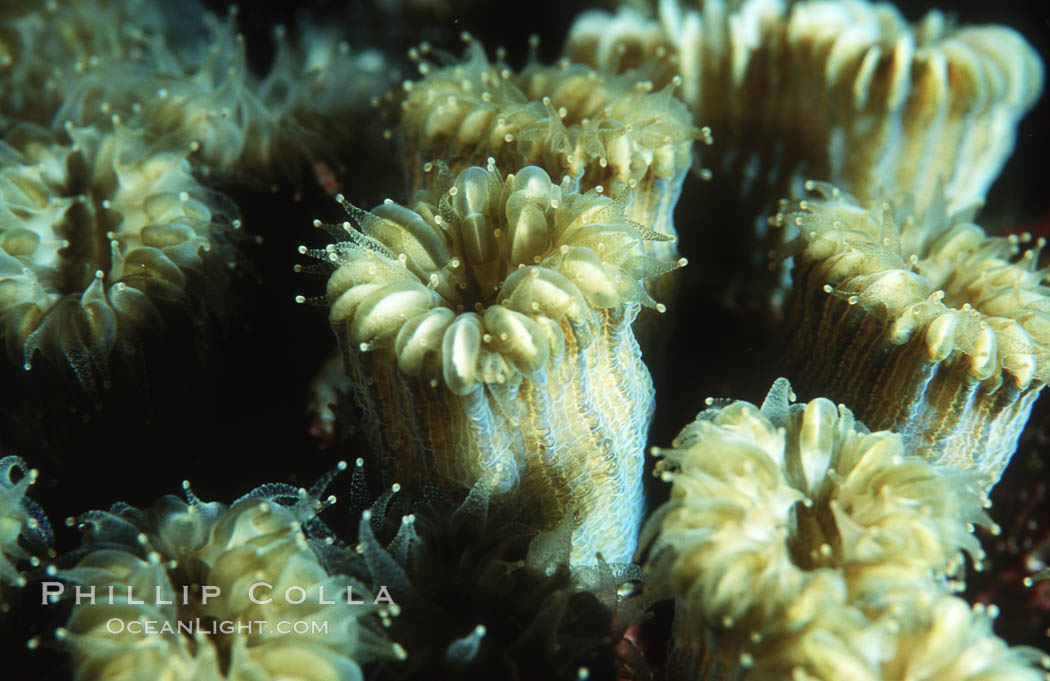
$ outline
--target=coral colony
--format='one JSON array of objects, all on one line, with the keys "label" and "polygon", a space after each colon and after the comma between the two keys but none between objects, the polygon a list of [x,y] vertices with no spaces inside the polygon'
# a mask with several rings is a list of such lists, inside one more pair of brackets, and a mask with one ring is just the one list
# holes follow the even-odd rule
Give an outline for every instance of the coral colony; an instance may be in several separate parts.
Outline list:
[{"label": "coral colony", "polygon": [[[1014,148],[1017,125],[1043,92],[1043,62],[1016,30],[929,13],[913,24],[893,5],[862,0],[641,0],[577,15],[556,58],[544,59],[534,39],[523,65],[495,43],[447,28],[478,9],[466,0],[361,3],[353,27],[305,16],[262,37],[249,7],[218,16],[199,5],[142,0],[7,1],[0,11],[0,325],[6,351],[4,445],[20,452],[0,459],[0,629],[47,678],[147,680],[455,678],[1020,681],[1047,678],[1048,655],[993,632],[996,605],[967,602],[967,580],[999,559],[980,537],[1035,537],[1047,518],[996,524],[996,496],[1050,372],[1050,276],[1041,263],[1043,237],[986,232],[982,202]],[[212,461],[232,502],[203,502],[185,481],[180,496],[160,495],[193,471],[148,447],[190,416],[238,335],[287,328],[292,300],[326,308],[293,333],[315,340],[310,375],[294,375],[289,423],[312,411],[309,446],[347,458],[307,488],[297,482],[316,474],[296,451],[272,454],[295,483],[243,484],[243,461],[267,455],[246,446]],[[680,307],[695,284],[784,340],[752,368],[768,391],[762,403],[713,398],[665,449],[650,431],[664,404],[683,396],[660,388],[701,350],[681,340],[701,312]],[[179,476],[134,504],[91,495],[55,537],[40,505],[61,507],[53,492],[92,486],[101,468],[112,481],[129,461]],[[275,311],[247,302],[270,271],[252,260],[259,252],[298,273]],[[1050,549],[1027,540],[1019,583],[1041,590]],[[379,25],[411,35],[407,52],[350,47]],[[286,358],[265,350],[239,389],[246,400]],[[109,450],[90,424],[146,423]],[[714,233],[728,248],[689,250]],[[716,386],[690,385],[692,401]],[[676,212],[680,200],[707,213]]]}]

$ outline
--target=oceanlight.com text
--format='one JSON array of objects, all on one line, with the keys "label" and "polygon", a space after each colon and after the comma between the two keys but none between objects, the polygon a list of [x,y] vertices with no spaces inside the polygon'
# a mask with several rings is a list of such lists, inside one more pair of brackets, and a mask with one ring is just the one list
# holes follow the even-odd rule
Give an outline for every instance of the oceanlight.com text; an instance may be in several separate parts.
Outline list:
[{"label": "oceanlight.com text", "polygon": [[160,635],[179,634],[194,635],[198,633],[214,636],[239,634],[244,635],[285,634],[314,635],[328,635],[328,621],[277,620],[272,622],[265,620],[251,620],[247,621],[206,619],[198,618],[174,621],[162,620],[145,620],[139,619],[126,621],[120,618],[110,618],[106,623],[107,632],[114,635],[127,633],[133,635]]}]

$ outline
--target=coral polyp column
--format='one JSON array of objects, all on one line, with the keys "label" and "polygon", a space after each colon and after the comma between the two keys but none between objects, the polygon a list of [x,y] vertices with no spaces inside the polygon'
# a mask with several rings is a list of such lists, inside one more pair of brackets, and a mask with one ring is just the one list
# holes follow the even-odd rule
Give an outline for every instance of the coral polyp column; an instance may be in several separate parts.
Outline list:
[{"label": "coral polyp column", "polygon": [[534,512],[534,522],[549,529],[573,514],[573,563],[593,564],[599,551],[607,562],[629,562],[642,509],[642,460],[653,404],[653,386],[630,327],[641,306],[657,307],[641,282],[679,266],[644,254],[645,241],[660,237],[625,218],[625,205],[594,191],[582,194],[552,182],[544,170],[531,165],[504,176],[493,166],[466,168],[453,179],[443,167],[431,167],[435,189],[418,192],[408,208],[390,202],[367,212],[346,204],[354,222],[342,225],[347,240],[314,254],[337,265],[328,282],[331,319],[369,438],[383,455],[388,475],[401,485],[422,485],[429,481],[469,488],[482,479],[490,479],[497,493],[511,493]]}]

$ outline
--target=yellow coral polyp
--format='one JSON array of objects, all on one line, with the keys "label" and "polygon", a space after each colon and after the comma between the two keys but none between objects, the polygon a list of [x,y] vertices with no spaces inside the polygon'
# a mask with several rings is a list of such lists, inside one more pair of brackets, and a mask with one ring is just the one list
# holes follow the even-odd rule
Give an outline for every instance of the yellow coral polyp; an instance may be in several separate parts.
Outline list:
[{"label": "yellow coral polyp", "polygon": [[140,134],[118,125],[113,132],[67,126],[70,143],[63,143],[41,129],[30,126],[15,127],[5,138],[0,174],[6,181],[0,189],[0,315],[8,351],[17,364],[30,369],[36,350],[58,365],[69,364],[83,385],[91,390],[108,380],[108,360],[114,349],[160,321],[157,303],[184,300],[193,289],[187,277],[203,278],[213,262],[233,256],[216,251],[220,233],[238,224],[226,201],[194,180],[183,152],[155,150]]},{"label": "yellow coral polyp", "polygon": [[351,347],[366,351],[386,350],[406,375],[441,379],[454,394],[467,394],[479,383],[514,383],[546,367],[565,345],[563,326],[585,327],[589,311],[638,303],[657,308],[640,281],[675,268],[677,263],[663,263],[643,255],[644,241],[661,237],[625,218],[623,204],[595,193],[580,195],[552,182],[544,170],[530,165],[505,178],[492,166],[467,168],[442,192],[420,191],[413,199],[411,208],[385,203],[368,213],[343,202],[358,226],[343,226],[351,239],[317,254],[339,265],[327,283],[333,327],[344,329]]},{"label": "yellow coral polyp", "polygon": [[210,35],[211,47],[201,56],[190,50],[176,52],[158,46],[153,59],[116,61],[82,76],[55,117],[81,125],[104,125],[113,114],[120,115],[128,126],[147,131],[168,149],[192,150],[191,160],[212,172],[255,181],[295,178],[305,166],[323,159],[335,163],[332,143],[345,143],[356,135],[372,111],[370,100],[389,86],[388,66],[376,51],[356,53],[333,32],[304,24],[294,38],[281,26],[275,31],[276,51],[272,68],[260,77],[249,69],[244,37],[236,31],[237,8],[233,8],[225,21],[205,13],[202,29]]},{"label": "yellow coral polyp", "polygon": [[145,0],[58,0],[51,2],[5,3],[0,13],[6,13],[0,31],[0,123],[5,128],[18,121],[29,121],[41,125],[51,125],[54,114],[81,76],[105,63],[150,61],[156,45],[164,41],[164,16],[159,6]]},{"label": "yellow coral polyp", "polygon": [[910,25],[893,5],[862,0],[785,2],[766,0],[704,2],[700,10],[685,7],[677,0],[661,0],[659,15],[666,36],[677,52],[684,99],[715,133],[715,157],[736,173],[753,163],[749,184],[766,171],[785,194],[805,177],[831,181],[866,201],[882,188],[913,192],[920,207],[933,198],[938,182],[944,182],[950,208],[957,211],[984,195],[1013,146],[1015,122],[1035,103],[1042,88],[1043,68],[1035,52],[1018,33],[1004,26],[955,26],[936,10]]},{"label": "yellow coral polyp", "polygon": [[843,678],[880,680],[913,679],[917,681],[1043,681],[1049,661],[1038,650],[1019,647],[1011,648],[991,631],[996,606],[970,605],[962,599],[947,594],[928,584],[915,587],[915,593],[896,602],[894,609],[881,611],[868,607],[834,612],[822,626],[803,630],[786,645],[759,659],[749,673],[748,678],[762,681],[793,678],[827,681]]},{"label": "yellow coral polyp", "polygon": [[[362,679],[360,663],[381,656],[393,656],[397,652],[365,623],[376,609],[363,586],[342,575],[330,574],[316,555],[302,529],[301,506],[285,507],[255,492],[227,507],[217,503],[202,504],[191,493],[189,505],[169,495],[145,513],[127,507],[107,513],[89,513],[82,518],[90,542],[77,566],[58,575],[97,597],[74,605],[68,622],[57,634],[73,655],[73,676],[79,681],[108,678],[119,671],[123,678],[204,680],[239,679],[303,679],[355,681]],[[155,634],[142,634],[129,624],[152,625]],[[292,586],[302,590],[303,600],[297,604],[298,593],[286,598],[283,594]],[[212,623],[233,623],[232,631],[208,629]],[[352,588],[361,605],[348,605],[347,587]],[[210,598],[191,584],[219,589]],[[187,633],[183,627],[197,623],[203,628]],[[125,544],[126,538],[138,536],[137,544]]]},{"label": "yellow coral polyp", "polygon": [[664,235],[675,235],[671,214],[683,179],[692,161],[690,146],[698,133],[684,105],[672,96],[670,86],[654,93],[652,82],[613,74],[601,74],[588,67],[566,61],[551,67],[533,63],[520,72],[489,62],[479,44],[471,43],[465,63],[434,71],[423,69],[428,75],[407,89],[399,129],[412,189],[427,187],[423,165],[438,159],[448,164],[454,173],[492,157],[499,167],[541,166],[557,183],[568,175],[580,193],[596,190],[627,203],[630,218]]},{"label": "yellow coral polyp", "polygon": [[[820,398],[803,405],[790,405],[791,389],[785,378],[776,382],[760,409],[743,401],[705,411],[677,437],[671,450],[659,450],[658,470],[672,485],[671,500],[651,518],[645,532],[652,538],[648,569],[657,589],[664,588],[676,597],[675,639],[692,665],[707,664],[717,657],[737,663],[736,655],[766,650],[758,642],[776,648],[777,642],[821,621],[827,612],[865,598],[873,582],[885,593],[936,577],[961,575],[963,550],[979,561],[984,555],[971,531],[974,524],[991,524],[982,507],[986,501],[976,475],[934,465],[906,451],[901,436],[886,432],[869,433],[845,406]],[[706,647],[707,632],[716,632],[726,649]]]},{"label": "yellow coral polyp", "polygon": [[23,460],[14,456],[0,457],[0,596],[4,585],[24,586],[27,580],[18,567],[27,565],[40,566],[40,557],[25,547],[35,550],[44,548],[51,540],[51,532],[45,516],[27,496],[28,488],[37,481],[38,472],[34,469],[29,469]]},{"label": "yellow coral polyp", "polygon": [[[801,196],[805,179],[829,181],[863,201],[907,191],[921,210],[942,190],[952,213],[982,200],[1014,146],[1016,123],[1037,101],[1043,85],[1043,66],[1035,50],[1013,29],[1002,26],[957,26],[936,9],[912,25],[892,4],[862,0],[744,0],[706,0],[700,3],[660,0],[656,21],[621,13],[615,17],[591,14],[577,22],[567,44],[567,57],[610,69],[631,68],[632,61],[618,63],[614,55],[661,44],[653,29],[658,22],[663,34],[665,70],[678,70],[679,95],[714,136],[702,153],[712,184],[693,188],[705,200],[729,213],[723,220],[742,231],[726,237],[753,256],[751,279],[769,277],[765,255],[782,244],[782,234],[769,230],[765,222],[782,196]],[[740,282],[779,305],[787,284],[785,275],[780,282]]]},{"label": "yellow coral polyp", "polygon": [[661,88],[671,81],[677,70],[677,55],[659,20],[647,17],[634,7],[624,6],[618,7],[615,15],[599,10],[586,10],[576,17],[569,31],[564,51],[573,61],[590,65],[600,73],[611,74],[633,71],[644,73],[652,72],[657,87]]},{"label": "yellow coral polyp", "polygon": [[377,449],[388,454],[394,483],[416,485],[430,480],[467,489],[489,478],[498,494],[513,493],[535,512],[534,522],[551,529],[573,514],[573,564],[595,564],[597,552],[612,562],[629,562],[634,547],[636,522],[640,518],[642,453],[652,408],[652,386],[630,327],[641,305],[664,309],[648,295],[642,281],[680,267],[685,261],[665,261],[645,254],[646,242],[667,238],[627,218],[625,202],[594,191],[582,194],[572,190],[570,179],[557,185],[541,167],[527,166],[503,177],[495,166],[467,167],[453,178],[445,166],[430,164],[430,189],[418,191],[407,207],[387,202],[367,213],[343,201],[354,222],[340,226],[348,240],[311,253],[336,267],[327,284],[331,324],[339,339],[347,373],[368,434]]},{"label": "yellow coral polyp", "polygon": [[[795,291],[787,316],[792,360],[798,385],[804,390],[822,393],[852,405],[866,424],[899,431],[916,451],[938,462],[969,468],[984,476],[989,486],[995,483],[1008,462],[1035,398],[1050,377],[1050,290],[1045,283],[1047,272],[1037,267],[1041,241],[1022,255],[1019,237],[988,237],[965,213],[948,214],[943,197],[920,212],[908,200],[893,202],[880,199],[863,203],[827,183],[808,184],[820,196],[785,206],[774,221],[798,235],[786,252],[795,254]],[[863,342],[872,350],[858,354],[850,350]]]}]

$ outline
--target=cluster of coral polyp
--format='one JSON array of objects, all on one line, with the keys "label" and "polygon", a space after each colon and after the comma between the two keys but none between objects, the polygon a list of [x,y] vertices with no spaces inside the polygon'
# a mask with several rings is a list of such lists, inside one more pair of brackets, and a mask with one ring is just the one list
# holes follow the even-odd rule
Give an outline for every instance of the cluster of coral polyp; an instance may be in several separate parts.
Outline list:
[{"label": "cluster of coral polyp", "polygon": [[6,127],[17,121],[28,121],[49,126],[55,113],[85,72],[112,66],[116,63],[149,60],[165,39],[165,19],[161,7],[148,0],[57,0],[45,2],[10,0],[0,11],[0,117],[0,125]]},{"label": "cluster of coral polyp", "polygon": [[671,500],[648,521],[651,587],[676,598],[672,665],[684,678],[811,679],[1039,679],[1028,652],[1007,647],[991,633],[990,617],[949,594],[950,579],[963,575],[963,550],[979,563],[984,558],[972,524],[989,524],[980,478],[972,473],[938,466],[908,452],[900,435],[888,432],[871,433],[845,408],[822,398],[795,406],[788,381],[779,379],[760,408],[741,401],[705,411],[676,438],[673,449],[658,451],[663,478],[672,483]]},{"label": "cluster of coral polyp", "polygon": [[955,27],[937,10],[911,26],[893,5],[858,1],[781,3],[769,0],[748,0],[729,13],[717,2],[705,2],[702,10],[676,11],[676,3],[664,1],[662,21],[678,51],[685,100],[695,105],[697,115],[720,132],[728,150],[743,142],[748,152],[732,162],[741,170],[758,160],[764,172],[776,164],[796,194],[804,178],[827,178],[866,200],[881,186],[912,191],[922,206],[932,197],[938,182],[944,180],[950,207],[959,208],[984,194],[1013,147],[1015,121],[1033,104],[1041,89],[1042,67],[1034,51],[1017,32],[1003,26]]},{"label": "cluster of coral polyp", "polygon": [[907,199],[859,201],[828,184],[812,183],[821,196],[786,205],[773,222],[799,231],[788,252],[795,254],[795,289],[786,316],[793,375],[804,394],[825,395],[850,406],[870,427],[900,431],[910,449],[937,462],[974,470],[993,486],[1008,463],[1036,398],[1050,377],[1050,289],[1044,283],[1048,273],[1037,266],[1042,242],[1022,253],[1019,237],[990,237],[965,214],[948,215],[943,199],[918,212]]},{"label": "cluster of coral polyp", "polygon": [[[713,143],[703,156],[715,180],[709,192],[713,201],[739,196],[735,218],[752,223],[735,226],[749,243],[754,263],[764,269],[766,252],[777,245],[778,234],[765,228],[765,218],[782,196],[801,196],[806,179],[830,181],[864,201],[878,197],[881,191],[907,191],[924,208],[942,182],[952,212],[982,198],[1013,148],[1017,121],[1035,102],[1042,88],[1043,70],[1039,57],[1018,33],[1004,26],[956,26],[937,10],[910,25],[893,5],[860,0],[784,2],[780,0],[704,1],[699,9],[677,0],[662,0],[657,18],[649,19],[625,9],[617,16],[588,12],[577,21],[567,43],[567,55],[612,71],[639,66],[664,78],[678,71],[681,97],[713,132]],[[655,69],[643,58],[665,64]]]},{"label": "cluster of coral polyp", "polygon": [[86,540],[76,567],[56,573],[79,594],[67,624],[56,633],[72,653],[74,677],[79,681],[119,677],[128,679],[219,680],[303,679],[357,681],[363,677],[359,664],[373,658],[403,655],[367,622],[377,609],[375,595],[346,576],[329,572],[303,529],[316,521],[317,500],[303,491],[293,507],[279,504],[271,489],[265,486],[227,507],[216,502],[202,503],[189,492],[189,504],[169,495],[145,512],[120,503],[109,512],[95,511],[79,519]]},{"label": "cluster of coral polyp", "polygon": [[464,62],[439,69],[413,52],[424,78],[405,84],[396,131],[411,198],[404,206],[390,202],[368,212],[346,205],[355,223],[343,225],[349,240],[313,254],[337,266],[327,283],[332,325],[340,341],[345,366],[371,442],[385,455],[389,480],[414,487],[430,480],[467,490],[483,479],[533,507],[537,526],[553,529],[569,514],[574,520],[572,562],[593,565],[599,552],[607,561],[630,561],[642,512],[643,453],[653,407],[653,388],[631,327],[642,306],[664,311],[648,281],[686,264],[677,257],[672,212],[691,160],[692,141],[699,135],[684,105],[667,88],[655,93],[651,81],[600,73],[579,64],[530,65],[518,73],[489,59],[467,35],[468,51]]},{"label": "cluster of coral polyp", "polygon": [[[375,53],[354,54],[336,34],[303,24],[296,39],[278,29],[275,64],[263,77],[252,72],[247,63],[244,37],[236,33],[236,10],[224,22],[205,12],[183,24],[172,23],[160,5],[142,0],[68,0],[11,7],[0,27],[0,204],[0,330],[16,366],[30,367],[37,350],[64,371],[66,364],[90,393],[110,383],[112,355],[148,355],[153,344],[143,333],[187,314],[196,328],[211,327],[232,296],[225,275],[238,258],[228,243],[239,223],[237,206],[213,189],[218,182],[243,188],[300,178],[306,166],[335,162],[336,154],[361,131],[352,121],[387,84],[387,64]],[[169,337],[179,338],[181,329],[164,329]]]},{"label": "cluster of coral polyp", "polygon": [[[236,426],[252,391],[288,397],[306,386],[292,359],[310,361],[329,330],[282,324],[293,295],[272,275],[295,258],[290,245],[335,194],[348,215],[325,248],[300,247],[327,276],[328,321],[339,347],[313,388],[332,444],[356,449],[350,504],[329,530],[317,515],[337,500],[288,485],[265,485],[228,505],[165,497],[146,511],[123,503],[79,516],[84,543],[60,555],[50,552],[47,521],[26,495],[37,474],[14,457],[0,459],[0,588],[33,586],[71,600],[23,626],[27,593],[0,605],[0,625],[33,632],[24,655],[62,649],[73,679],[252,681],[465,678],[776,680],[1036,681],[1050,662],[993,635],[994,607],[971,608],[958,595],[968,570],[987,565],[974,525],[998,534],[987,499],[1050,372],[1050,289],[1027,238],[992,238],[970,220],[1014,144],[1015,125],[1042,90],[1043,68],[1030,46],[1008,27],[958,27],[937,11],[910,25],[893,6],[858,0],[654,0],[578,18],[559,62],[513,67],[468,36],[462,60],[440,52],[455,40],[445,24],[368,26],[373,15],[403,20],[395,7],[452,6],[466,28],[465,0],[350,3],[356,36],[434,40],[404,54],[351,51],[341,33],[300,20],[257,42],[259,13],[216,17],[197,6],[145,0],[0,1],[0,332],[17,368],[46,358],[97,396],[99,386],[131,396],[162,347],[206,348],[251,370],[216,372],[223,433],[208,432],[192,418],[193,382],[162,404],[199,452],[169,444],[172,427],[117,429],[98,446],[57,452],[111,481],[121,452],[181,466],[204,460],[214,479],[254,473],[293,448],[276,446],[300,414],[280,399]],[[721,336],[768,349],[769,362],[730,367],[735,387],[786,373],[808,402],[797,406],[788,380],[777,380],[762,406],[713,400],[655,464],[672,497],[642,526],[644,455],[657,396],[635,332],[671,307],[670,289],[687,246],[704,265],[692,299],[734,308],[741,285],[771,311],[753,326],[786,331],[786,358],[743,330],[760,316],[722,325],[703,306],[676,306],[680,332],[666,404],[683,399],[683,375],[715,384]],[[226,284],[242,215],[259,240],[259,304],[238,298]],[[0,392],[31,419],[0,415],[42,442],[53,419],[5,385]],[[673,602],[671,634],[651,647],[647,612],[661,598]],[[240,327],[253,354],[202,331],[213,320]],[[16,379],[65,409],[40,366]],[[343,419],[360,420],[362,439],[334,437]],[[693,213],[675,227],[675,208],[685,192]],[[1027,584],[1048,576],[1043,564],[1026,563]],[[190,359],[172,373],[209,372]]]},{"label": "cluster of coral polyp", "polygon": [[625,205],[594,190],[582,194],[552,182],[545,170],[529,165],[505,176],[494,166],[466,168],[453,179],[446,169],[428,164],[435,189],[419,191],[407,207],[389,202],[367,212],[346,204],[355,224],[343,224],[348,239],[315,254],[338,265],[327,282],[330,313],[369,438],[385,456],[390,476],[401,484],[415,486],[426,479],[467,488],[488,477],[499,493],[513,490],[536,511],[539,523],[553,528],[569,512],[576,518],[573,561],[592,564],[598,551],[609,561],[629,562],[642,509],[642,460],[653,403],[653,387],[630,328],[641,305],[658,307],[641,282],[679,266],[644,255],[644,241],[661,237],[625,217]]}]

